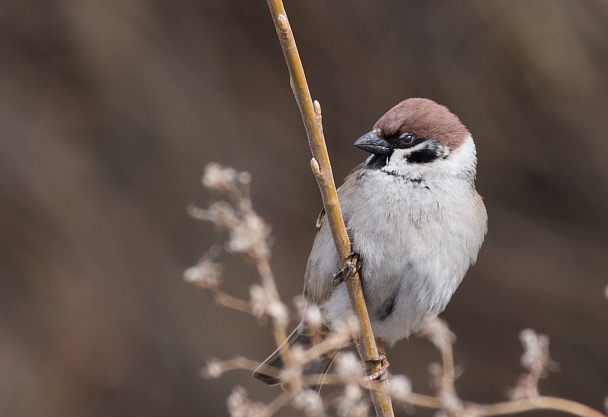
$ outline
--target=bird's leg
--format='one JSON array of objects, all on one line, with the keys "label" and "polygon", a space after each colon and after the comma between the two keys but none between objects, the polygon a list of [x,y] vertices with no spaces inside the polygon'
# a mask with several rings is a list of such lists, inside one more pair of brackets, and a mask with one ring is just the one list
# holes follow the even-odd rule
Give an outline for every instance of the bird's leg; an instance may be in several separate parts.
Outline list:
[{"label": "bird's leg", "polygon": [[355,272],[360,270],[361,266],[361,260],[360,256],[356,252],[352,252],[347,258],[346,265],[339,271],[334,275],[334,280],[340,283],[345,281],[352,276]]},{"label": "bird's leg", "polygon": [[388,374],[387,371],[389,367],[389,363],[387,359],[386,354],[383,343],[381,338],[375,338],[378,351],[379,355],[377,358],[372,358],[365,361],[368,362],[375,363],[380,362],[380,366],[379,370],[370,375],[365,378],[368,380],[372,380],[383,381],[386,379]]}]

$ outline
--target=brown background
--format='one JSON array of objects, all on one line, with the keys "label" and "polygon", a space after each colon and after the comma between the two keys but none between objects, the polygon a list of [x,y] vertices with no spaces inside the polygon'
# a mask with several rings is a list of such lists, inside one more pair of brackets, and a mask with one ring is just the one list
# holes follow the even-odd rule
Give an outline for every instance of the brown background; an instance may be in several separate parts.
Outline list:
[{"label": "brown background", "polygon": [[[264,401],[278,392],[255,383],[247,372],[233,372],[218,380],[200,380],[198,373],[208,357],[229,358],[238,353],[260,360],[273,348],[269,331],[247,316],[214,306],[209,297],[182,281],[181,273],[218,238],[211,226],[190,219],[184,210],[191,201],[202,205],[214,198],[199,185],[204,166],[214,160],[252,173],[254,207],[274,228],[273,264],[282,296],[289,301],[298,293],[321,201],[308,165],[310,155],[266,3],[262,0],[100,0],[3,1],[0,9],[0,416],[226,416],[225,399],[234,384],[245,386],[254,398]],[[550,335],[552,354],[562,369],[540,385],[543,393],[571,398],[600,409],[608,392],[608,301],[604,295],[608,272],[608,3],[602,0],[434,1],[285,1],[314,96],[323,104],[325,131],[338,182],[366,155],[351,145],[386,110],[406,97],[425,96],[449,106],[474,134],[479,152],[478,186],[490,214],[490,231],[479,258],[443,316],[457,334],[456,361],[462,371],[457,388],[463,399],[499,402],[520,371],[520,330],[530,327]],[[389,351],[393,371],[409,374],[417,391],[429,392],[427,366],[439,356],[426,342],[413,337]],[[226,290],[245,297],[256,278],[251,266],[237,257],[223,256]]]}]

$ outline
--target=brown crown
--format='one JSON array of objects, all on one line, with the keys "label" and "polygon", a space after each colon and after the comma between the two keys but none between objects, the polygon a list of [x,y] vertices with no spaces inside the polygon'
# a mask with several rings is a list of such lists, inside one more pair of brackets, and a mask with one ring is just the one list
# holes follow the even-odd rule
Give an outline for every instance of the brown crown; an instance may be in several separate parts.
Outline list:
[{"label": "brown crown", "polygon": [[458,148],[470,133],[457,116],[450,112],[448,108],[431,100],[422,98],[410,98],[396,105],[380,118],[374,125],[374,129],[380,129],[383,136],[387,137],[404,133],[412,133],[421,138],[433,138],[443,145],[448,147],[452,150]]}]

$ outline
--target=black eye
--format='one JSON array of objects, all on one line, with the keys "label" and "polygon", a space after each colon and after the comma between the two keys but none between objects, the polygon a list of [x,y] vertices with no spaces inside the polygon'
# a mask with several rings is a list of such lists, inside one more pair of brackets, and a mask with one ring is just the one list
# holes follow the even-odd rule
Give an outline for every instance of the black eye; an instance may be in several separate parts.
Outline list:
[{"label": "black eye", "polygon": [[415,139],[415,135],[412,133],[402,133],[399,137],[400,141],[407,145],[412,143]]}]

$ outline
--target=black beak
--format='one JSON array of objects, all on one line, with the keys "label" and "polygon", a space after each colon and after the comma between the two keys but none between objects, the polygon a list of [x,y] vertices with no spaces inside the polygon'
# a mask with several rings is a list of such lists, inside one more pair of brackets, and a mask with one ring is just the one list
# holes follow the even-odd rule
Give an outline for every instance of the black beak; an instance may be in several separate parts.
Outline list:
[{"label": "black beak", "polygon": [[380,155],[390,155],[393,150],[388,142],[383,138],[379,136],[377,131],[373,130],[357,139],[353,144],[361,149],[373,154]]}]

